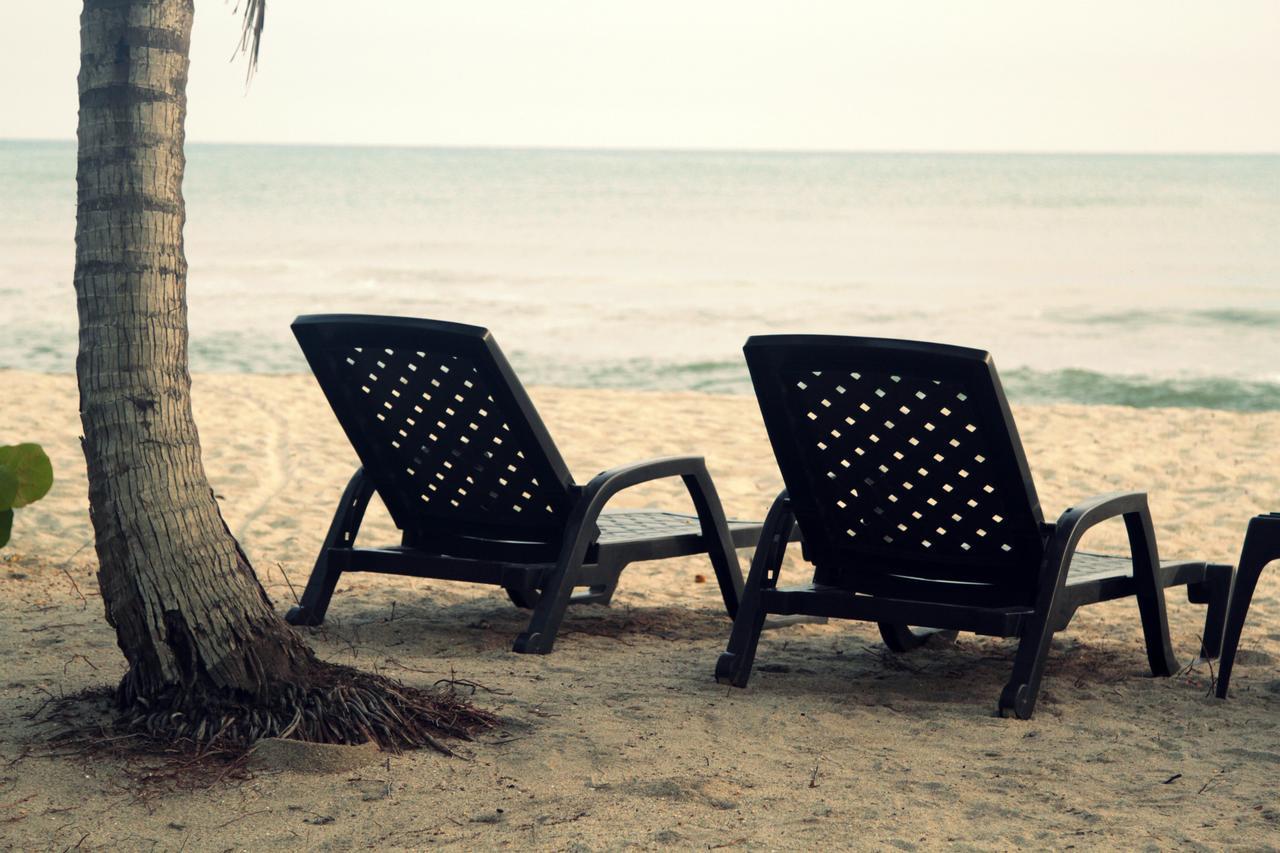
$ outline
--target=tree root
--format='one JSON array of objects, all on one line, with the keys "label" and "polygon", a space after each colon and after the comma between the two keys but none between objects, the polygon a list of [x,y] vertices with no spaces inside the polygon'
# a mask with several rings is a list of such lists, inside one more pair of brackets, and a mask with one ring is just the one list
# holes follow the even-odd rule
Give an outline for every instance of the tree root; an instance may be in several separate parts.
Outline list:
[{"label": "tree root", "polygon": [[271,686],[265,695],[256,696],[240,691],[221,691],[199,686],[174,686],[157,695],[143,696],[133,692],[128,675],[117,692],[117,730],[140,735],[155,744],[192,746],[199,750],[246,751],[258,740],[271,737],[330,744],[361,744],[370,741],[391,752],[428,746],[448,755],[457,754],[438,738],[442,736],[470,740],[478,733],[498,725],[498,717],[477,707],[453,692],[413,687],[390,678],[339,665],[316,661],[300,676]]}]

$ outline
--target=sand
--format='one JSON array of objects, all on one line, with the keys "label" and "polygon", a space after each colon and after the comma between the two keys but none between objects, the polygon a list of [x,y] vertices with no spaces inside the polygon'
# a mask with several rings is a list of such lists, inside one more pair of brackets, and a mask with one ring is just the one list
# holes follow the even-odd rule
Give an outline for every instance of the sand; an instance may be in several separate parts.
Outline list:
[{"label": "sand", "polygon": [[[1012,642],[963,636],[956,645],[891,656],[870,624],[797,625],[765,633],[750,688],[719,687],[710,675],[729,628],[704,559],[639,564],[626,570],[612,607],[571,609],[554,655],[516,657],[508,649],[524,618],[500,591],[465,584],[359,576],[341,582],[325,629],[308,632],[320,655],[426,685],[449,676],[479,683],[476,700],[505,717],[503,731],[467,747],[468,761],[425,752],[388,757],[360,749],[347,756],[268,746],[247,781],[138,799],[119,764],[50,754],[31,715],[52,695],[115,683],[124,669],[96,591],[74,382],[70,377],[0,371],[0,442],[41,441],[53,457],[58,480],[47,499],[19,512],[12,545],[0,555],[0,845],[20,849],[181,849],[515,847],[539,849],[917,847],[1280,847],[1280,569],[1264,575],[1242,643],[1230,701],[1209,698],[1210,668],[1202,663],[1171,679],[1149,678],[1133,601],[1088,607],[1056,641],[1036,716],[1027,722],[991,715],[1014,649]],[[1280,506],[1280,415],[1061,405],[1015,410],[1046,510],[1051,517],[1082,496],[1126,487],[1149,490],[1162,554],[1234,562],[1248,517]],[[355,459],[310,377],[197,376],[194,394],[208,472],[229,519],[279,609],[293,603]],[[739,397],[538,388],[531,392],[580,481],[605,467],[655,455],[704,452],[730,515],[761,518],[780,485],[753,400]],[[1176,591],[1168,597],[1175,646],[1190,660],[1204,612]],[[682,486],[674,480],[622,494],[618,507],[688,506]],[[375,506],[361,535],[366,543],[392,542],[395,530]],[[1085,546],[1113,550],[1124,543],[1119,522],[1090,535]],[[806,579],[792,563],[782,581]]]}]

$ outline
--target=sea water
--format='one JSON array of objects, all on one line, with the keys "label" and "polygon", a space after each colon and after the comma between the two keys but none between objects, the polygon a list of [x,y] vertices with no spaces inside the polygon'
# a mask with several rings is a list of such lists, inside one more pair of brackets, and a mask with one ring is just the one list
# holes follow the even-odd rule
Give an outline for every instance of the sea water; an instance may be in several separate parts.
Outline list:
[{"label": "sea water", "polygon": [[[529,384],[749,393],[740,345],[752,333],[811,332],[925,339],[991,350],[1015,402],[1066,401],[1280,410],[1280,156],[1208,156],[680,152],[188,145],[187,235],[192,371],[299,372],[306,369],[287,327],[297,313],[354,312],[423,316],[488,326]],[[0,367],[69,373],[77,346],[74,293],[75,146],[69,142],[0,142]]]}]

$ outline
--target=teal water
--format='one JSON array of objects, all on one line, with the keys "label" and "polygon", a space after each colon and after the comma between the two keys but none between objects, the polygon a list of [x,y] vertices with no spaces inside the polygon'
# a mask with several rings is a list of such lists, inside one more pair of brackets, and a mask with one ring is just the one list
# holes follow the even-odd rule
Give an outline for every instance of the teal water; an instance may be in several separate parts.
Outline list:
[{"label": "teal water", "polygon": [[[428,316],[489,326],[530,384],[749,392],[739,346],[749,334],[798,331],[919,338],[992,350],[1014,400],[1280,410],[1280,156],[977,155],[404,149],[191,145],[186,186],[193,371],[297,372],[305,369],[286,327],[299,312],[354,311]],[[75,149],[72,143],[0,142],[0,366],[66,373],[74,369],[75,311],[72,290]]]}]

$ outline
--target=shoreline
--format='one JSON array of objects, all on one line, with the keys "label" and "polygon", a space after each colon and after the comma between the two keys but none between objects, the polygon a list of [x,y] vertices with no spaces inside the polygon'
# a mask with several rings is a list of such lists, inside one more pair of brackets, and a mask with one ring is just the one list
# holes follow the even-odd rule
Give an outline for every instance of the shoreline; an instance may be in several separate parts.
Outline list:
[{"label": "shoreline", "polygon": [[[1155,378],[1138,375],[1104,374],[1077,368],[1049,371],[1019,367],[1000,372],[1003,387],[1012,405],[1023,407],[1050,406],[1108,406],[1149,411],[1198,409],[1202,410],[1259,414],[1280,412],[1280,382],[1227,376],[1210,376],[1190,378]],[[517,375],[530,374],[535,378],[524,387],[564,391],[609,392],[673,395],[685,394],[716,397],[754,397],[748,379],[731,386],[721,383],[709,388],[657,387],[535,381],[541,372],[564,373],[561,368],[531,368],[517,368]],[[247,376],[284,379],[311,376],[306,370],[268,371],[197,370],[190,373],[194,377],[230,377]],[[691,370],[695,375],[721,368],[740,368],[745,377],[745,364],[699,363],[665,368],[669,371]],[[1053,390],[1054,385],[1069,389],[1093,385],[1092,395],[1103,395],[1103,399],[1072,399],[1070,393],[1059,399]],[[74,378],[74,371],[31,370],[0,366],[0,378],[9,373]],[[1206,397],[1226,405],[1206,405]]]}]

